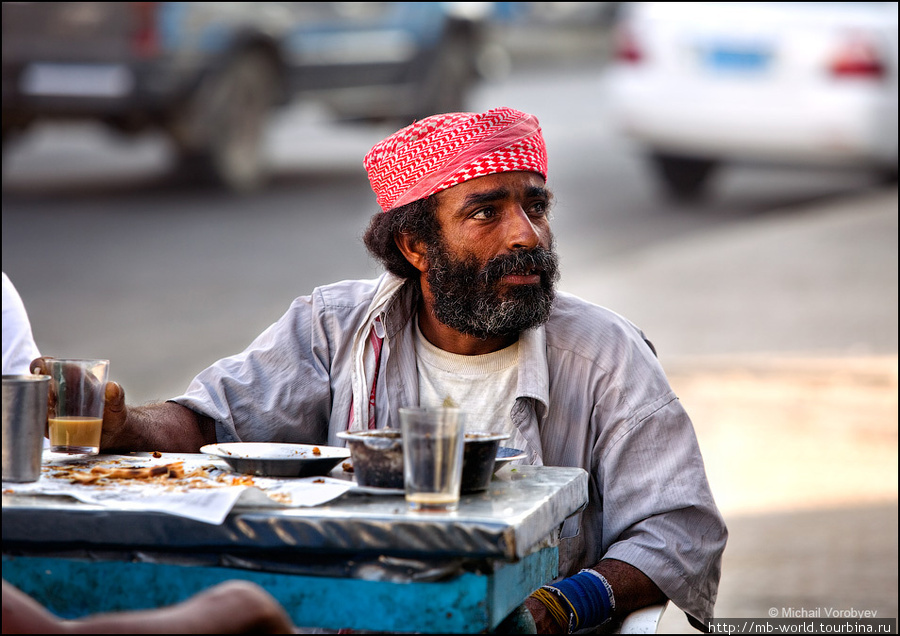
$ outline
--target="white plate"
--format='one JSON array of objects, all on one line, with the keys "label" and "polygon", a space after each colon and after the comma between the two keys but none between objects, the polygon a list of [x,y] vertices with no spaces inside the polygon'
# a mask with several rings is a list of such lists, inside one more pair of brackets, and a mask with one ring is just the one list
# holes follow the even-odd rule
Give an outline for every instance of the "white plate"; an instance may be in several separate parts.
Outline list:
[{"label": "white plate", "polygon": [[200,452],[223,459],[234,471],[246,474],[274,477],[301,477],[325,475],[340,462],[350,457],[350,452],[348,448],[319,445],[245,442],[204,445]]}]

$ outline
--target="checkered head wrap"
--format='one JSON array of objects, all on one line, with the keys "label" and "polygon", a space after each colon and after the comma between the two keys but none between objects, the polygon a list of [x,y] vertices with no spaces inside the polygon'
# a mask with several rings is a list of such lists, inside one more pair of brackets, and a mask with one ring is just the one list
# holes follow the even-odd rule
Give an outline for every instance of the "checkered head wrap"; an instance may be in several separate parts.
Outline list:
[{"label": "checkered head wrap", "polygon": [[364,164],[379,205],[385,211],[410,203],[471,179],[491,174],[512,171],[530,171],[540,173],[546,180],[547,170],[546,148],[538,121],[534,116],[509,108],[496,108],[483,113],[449,113],[430,116],[402,129],[375,145],[365,157]]}]

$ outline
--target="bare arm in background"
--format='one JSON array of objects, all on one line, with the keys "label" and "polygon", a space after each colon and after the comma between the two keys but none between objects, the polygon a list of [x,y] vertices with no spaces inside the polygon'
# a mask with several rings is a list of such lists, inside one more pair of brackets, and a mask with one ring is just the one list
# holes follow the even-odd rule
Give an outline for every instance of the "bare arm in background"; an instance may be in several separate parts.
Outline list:
[{"label": "bare arm in background", "polygon": [[[109,382],[106,386],[106,395],[101,442],[101,449],[105,451],[146,451],[197,452],[203,444],[216,443],[215,424],[212,420],[176,403],[168,402],[143,406],[126,406],[124,389],[117,383]],[[31,362],[32,373],[46,373],[43,356]]]},{"label": "bare arm in background", "polygon": [[54,615],[32,598],[4,580],[2,586],[2,634],[115,633],[146,633],[151,634],[174,633],[296,633],[291,620],[282,606],[261,587],[246,581],[228,581],[205,590],[178,604],[158,609],[98,614],[74,620],[64,620]]}]

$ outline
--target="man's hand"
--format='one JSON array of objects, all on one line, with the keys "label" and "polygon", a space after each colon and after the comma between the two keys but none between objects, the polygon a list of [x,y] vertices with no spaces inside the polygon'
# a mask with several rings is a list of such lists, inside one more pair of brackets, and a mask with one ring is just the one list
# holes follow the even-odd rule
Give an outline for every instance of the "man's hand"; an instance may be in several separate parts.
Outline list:
[{"label": "man's hand", "polygon": [[[112,446],[114,440],[125,425],[128,413],[125,401],[125,391],[117,382],[107,382],[105,389],[105,403],[100,448]],[[30,368],[33,374],[49,374],[49,366],[46,362],[52,359],[51,357],[42,357],[31,361]],[[48,401],[48,414],[55,413],[54,397],[51,392]],[[45,436],[49,433],[45,430]]]},{"label": "man's hand", "polygon": [[117,438],[120,430],[124,428],[128,415],[128,410],[125,401],[125,391],[117,382],[108,382],[106,386],[105,401],[101,439],[101,448],[114,446],[113,440]]}]

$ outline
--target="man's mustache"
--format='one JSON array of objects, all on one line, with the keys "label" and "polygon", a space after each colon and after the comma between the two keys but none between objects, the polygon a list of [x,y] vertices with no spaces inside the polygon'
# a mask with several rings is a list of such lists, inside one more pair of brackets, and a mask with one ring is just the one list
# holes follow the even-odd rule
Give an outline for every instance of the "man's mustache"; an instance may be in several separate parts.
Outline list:
[{"label": "man's mustache", "polygon": [[499,255],[489,260],[481,270],[479,278],[488,283],[495,283],[508,274],[518,274],[523,275],[536,273],[553,281],[557,279],[558,265],[558,259],[555,253],[543,247],[538,247],[527,251],[521,250],[506,254]]}]

